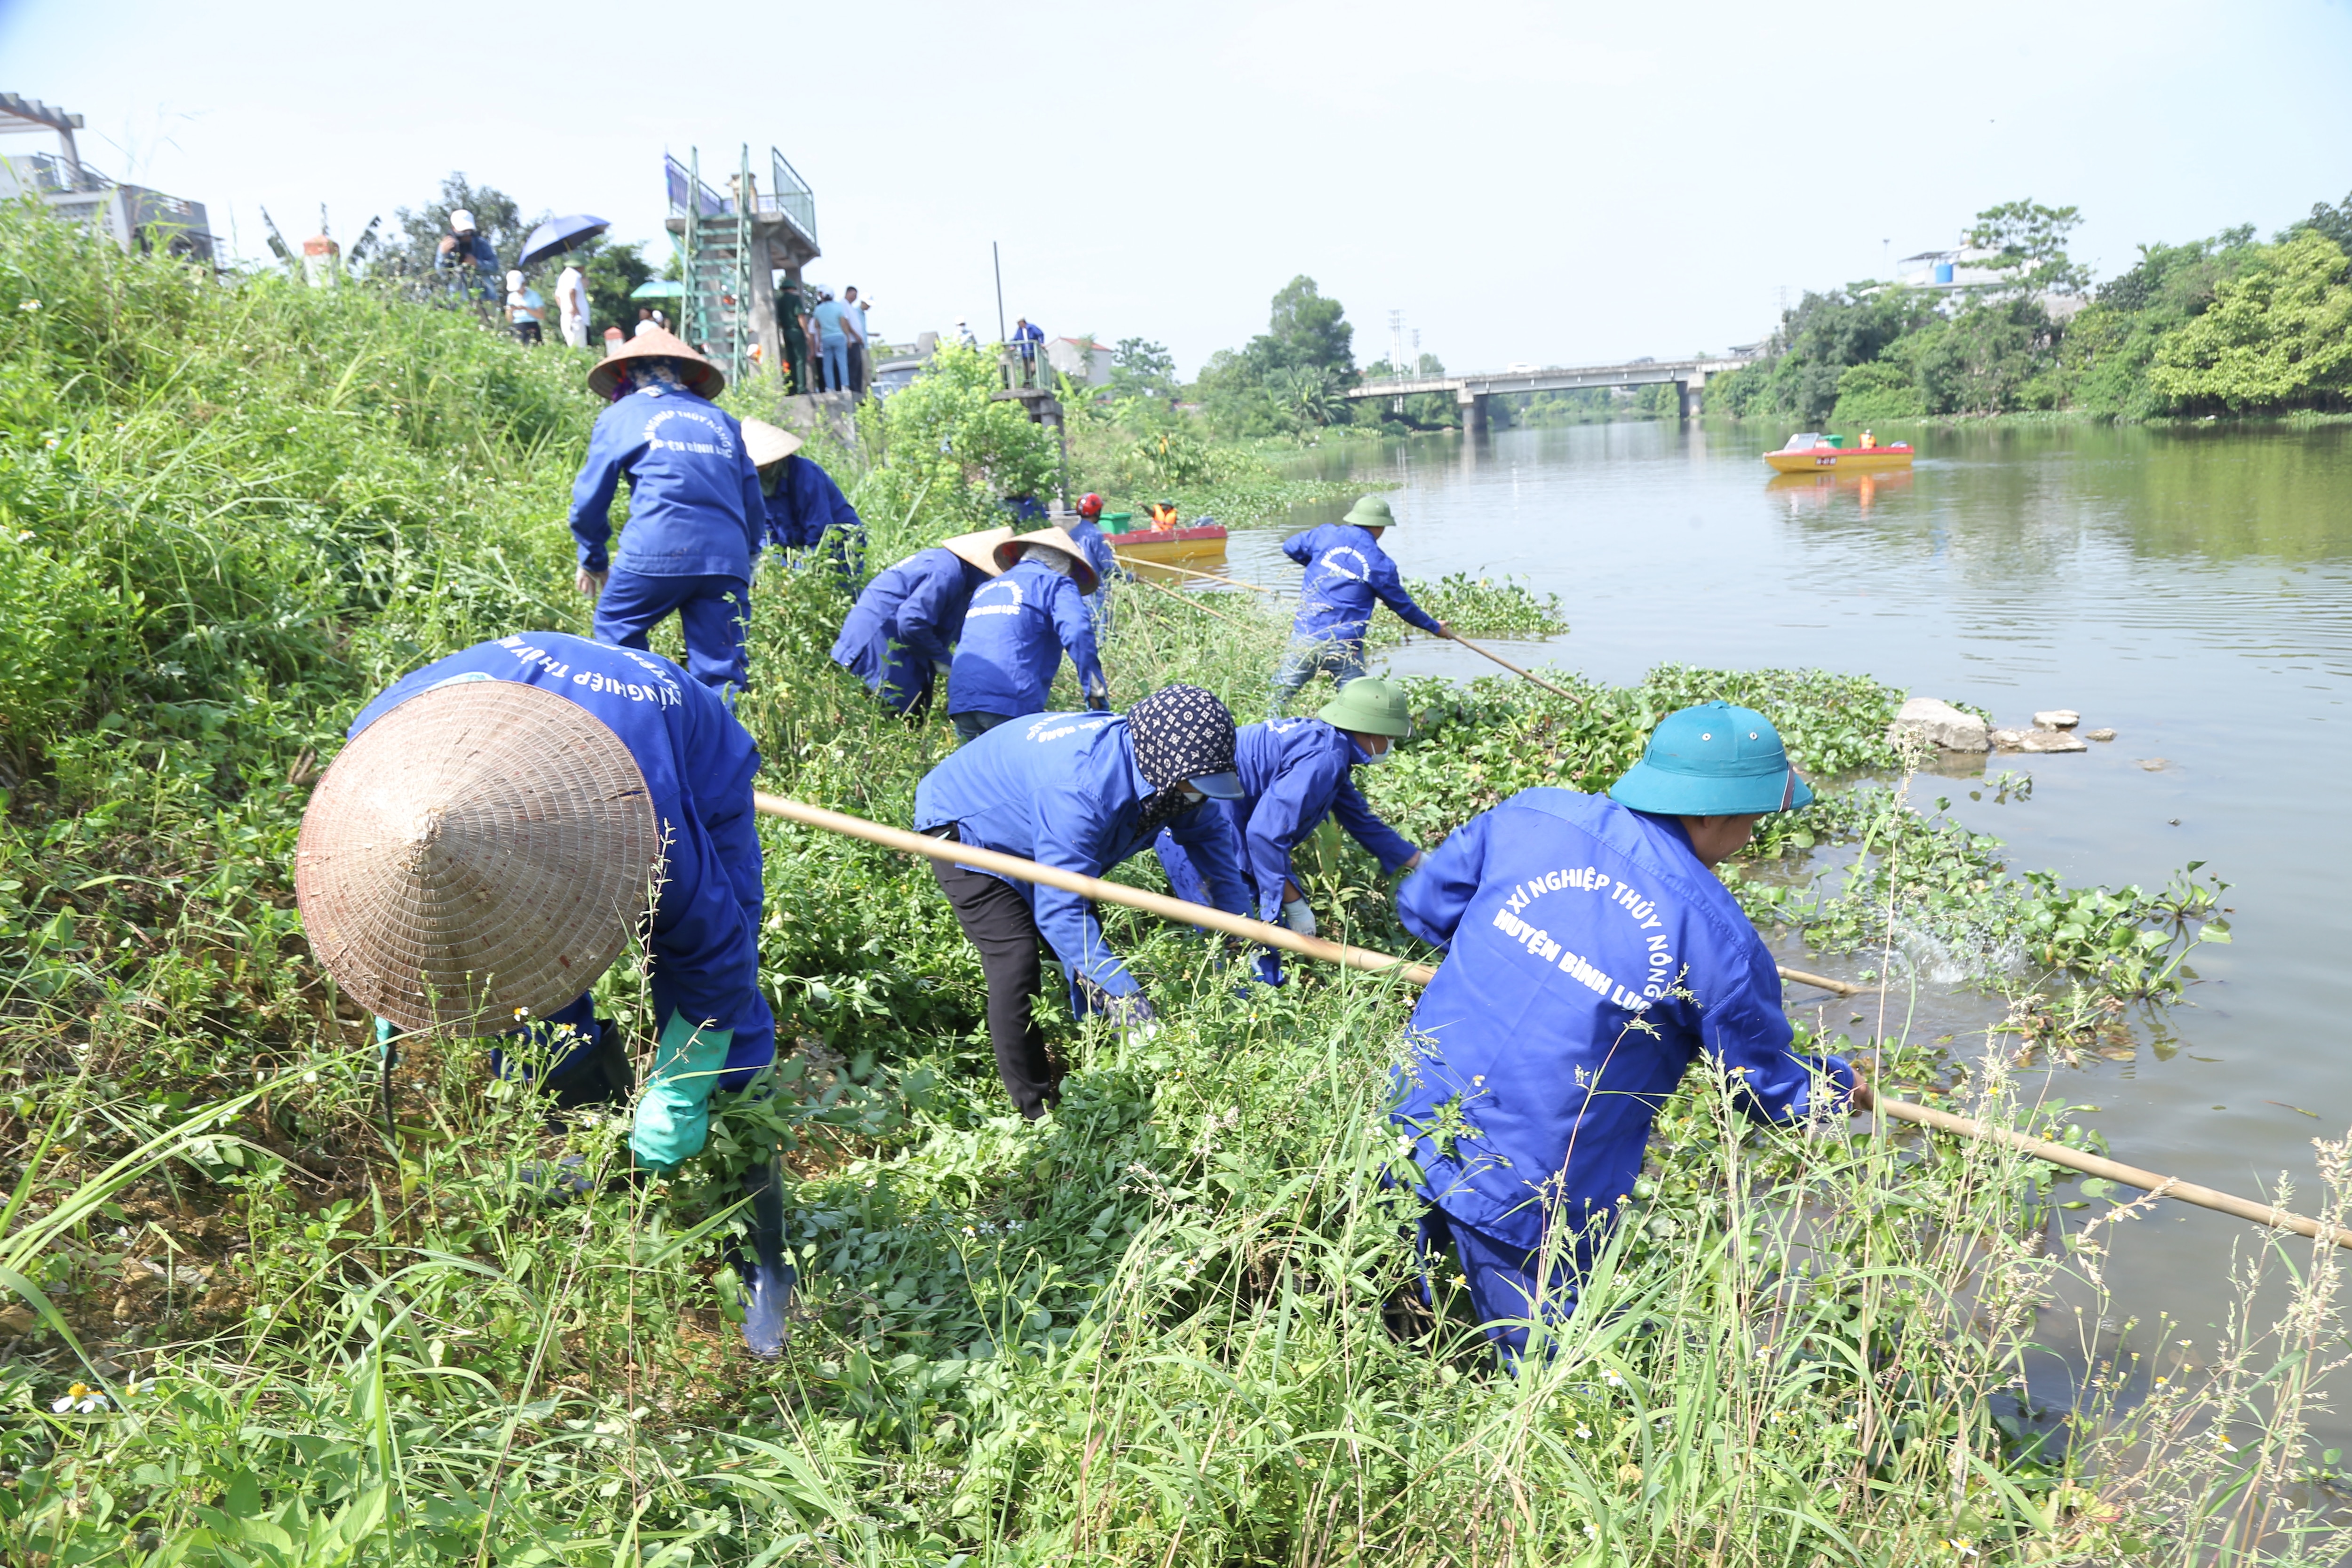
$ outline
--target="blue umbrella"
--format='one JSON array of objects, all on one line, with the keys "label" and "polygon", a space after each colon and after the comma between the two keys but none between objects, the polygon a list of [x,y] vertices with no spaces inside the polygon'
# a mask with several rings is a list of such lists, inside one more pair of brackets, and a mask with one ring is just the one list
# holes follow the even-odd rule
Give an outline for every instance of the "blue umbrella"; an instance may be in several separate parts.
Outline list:
[{"label": "blue umbrella", "polygon": [[517,266],[525,268],[548,257],[568,251],[604,232],[609,226],[609,220],[585,214],[580,214],[553,218],[541,224],[527,237]]}]

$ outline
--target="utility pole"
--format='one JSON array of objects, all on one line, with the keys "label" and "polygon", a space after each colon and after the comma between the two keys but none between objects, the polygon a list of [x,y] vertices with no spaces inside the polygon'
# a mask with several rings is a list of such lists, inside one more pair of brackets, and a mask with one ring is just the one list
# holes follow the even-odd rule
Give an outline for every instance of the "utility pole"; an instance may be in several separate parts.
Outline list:
[{"label": "utility pole", "polygon": [[1002,280],[1001,255],[997,242],[992,240],[992,256],[994,273],[1000,328],[1000,343],[1007,342]]}]

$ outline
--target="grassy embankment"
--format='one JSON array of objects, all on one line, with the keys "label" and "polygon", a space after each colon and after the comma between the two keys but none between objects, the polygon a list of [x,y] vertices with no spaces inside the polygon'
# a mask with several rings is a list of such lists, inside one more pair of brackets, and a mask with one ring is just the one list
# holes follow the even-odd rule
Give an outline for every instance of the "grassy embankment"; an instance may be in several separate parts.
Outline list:
[{"label": "grassy embankment", "polygon": [[[2305,1411],[2332,1363],[2333,1258],[2250,1245],[2246,1269],[2301,1268],[2291,1314],[2186,1341],[2100,1333],[2100,1265],[2124,1209],[2056,1213],[2051,1171],[1987,1149],[1746,1128],[1698,1077],[1669,1107],[1631,1220],[1550,1360],[1498,1376],[1458,1318],[1400,1341],[1380,1311],[1411,1273],[1381,1173],[1385,1078],[1412,998],[1393,984],[1324,973],[1244,998],[1188,935],[1109,912],[1168,1026],[1133,1050],[1045,1008],[1070,1076],[1061,1113],[1037,1127],[1010,1119],[982,1036],[979,969],[926,872],[884,853],[771,824],[764,974],[792,1052],[772,1099],[724,1106],[711,1152],[671,1183],[550,1210],[526,1194],[517,1169],[563,1142],[609,1166],[624,1128],[583,1116],[552,1135],[530,1098],[488,1084],[478,1042],[414,1049],[396,1084],[397,1139],[376,1128],[369,1030],[305,954],[287,879],[305,787],[366,694],[419,661],[517,627],[580,626],[561,508],[593,407],[563,353],[526,353],[453,316],[258,280],[225,288],[0,216],[0,710],[11,795],[0,842],[0,1555],[17,1562],[270,1563],[1773,1563],[2329,1561],[2345,1543],[2305,1513]],[[1998,846],[1864,786],[1776,831],[1737,882],[1757,913],[1885,968],[1913,931],[1992,940],[2057,1043],[2172,993],[2210,898],[2072,889],[2001,876]],[[1420,689],[1425,731],[1370,784],[1384,812],[1424,839],[1527,783],[1596,784],[1620,769],[1657,712],[1715,693],[1759,702],[1818,773],[1896,770],[1880,737],[1895,693],[1860,678],[1675,670],[1571,704],[1497,682]],[[755,729],[772,790],[899,822],[944,731],[889,724],[823,657],[845,602],[827,574],[770,572],[755,595]],[[740,1355],[715,1255],[730,1169],[770,1138],[790,1142],[804,1300],[788,1360],[769,1369]],[[987,513],[976,475],[928,463],[939,424],[1018,447],[948,379],[888,434],[889,466],[842,459],[886,559]],[[1194,679],[1254,713],[1282,627],[1229,595],[1234,625],[1129,591],[1109,658],[1121,692]],[[1372,867],[1328,839],[1300,859],[1318,908],[1354,940],[1404,949]],[[2007,1040],[1967,1063],[1956,1099],[2024,1124],[2060,1127],[2065,1107],[2019,1104]],[[2099,1363],[2069,1408],[2021,1406],[2015,1385],[2037,1342]],[[1860,873],[1806,891],[1772,871],[1818,839],[1858,846]],[[1935,1096],[1953,1068],[1938,1051],[1885,1040],[1892,1074]],[[603,986],[625,1018],[642,1010],[626,962]]]}]

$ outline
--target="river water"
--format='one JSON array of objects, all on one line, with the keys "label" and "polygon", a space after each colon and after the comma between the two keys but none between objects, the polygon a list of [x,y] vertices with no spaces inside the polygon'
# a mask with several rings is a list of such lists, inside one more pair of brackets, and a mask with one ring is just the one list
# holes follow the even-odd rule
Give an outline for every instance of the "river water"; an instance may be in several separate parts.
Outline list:
[{"label": "river water", "polygon": [[[1915,693],[1971,702],[2021,728],[2037,709],[2071,708],[2118,737],[2083,754],[1990,757],[1989,768],[2032,773],[2032,797],[2002,803],[1964,777],[1923,781],[1970,826],[2005,839],[2012,872],[2049,868],[2072,882],[2160,886],[2187,861],[2202,860],[2226,880],[2234,945],[2200,947],[2186,1002],[2140,1024],[2145,1045],[2129,1059],[2057,1068],[2045,1091],[2081,1105],[2118,1159],[2252,1197],[2292,1180],[2306,1210],[2318,1194],[2312,1140],[2352,1127],[2352,903],[2346,888],[2352,829],[2352,428],[2153,430],[2073,426],[1926,432],[1911,474],[1829,482],[1771,476],[1759,458],[1785,435],[1751,426],[1626,423],[1354,447],[1308,459],[1312,471],[1387,482],[1401,521],[1383,542],[1409,577],[1514,574],[1561,597],[1571,631],[1552,640],[1496,644],[1521,663],[1553,663],[1620,683],[1667,660],[1721,667],[1811,666],[1870,674]],[[2252,1233],[2228,1217],[2171,1203],[2116,1237],[2110,1278],[2121,1310],[2146,1320],[2164,1311],[2200,1336],[2225,1305],[2228,1260]],[[1982,1031],[2000,1009],[1969,989],[1932,988],[1908,1028],[1915,1038]],[[1391,658],[1390,672],[1479,676],[1495,668],[1454,645],[1415,641]],[[1229,557],[1238,576],[1295,584],[1276,529],[1236,534]],[[1831,1027],[1875,1032],[1856,1008],[1823,1009]],[[1867,960],[1804,964],[1792,948],[1783,961],[1849,974]],[[1288,528],[1336,517],[1336,507],[1300,510]]]}]

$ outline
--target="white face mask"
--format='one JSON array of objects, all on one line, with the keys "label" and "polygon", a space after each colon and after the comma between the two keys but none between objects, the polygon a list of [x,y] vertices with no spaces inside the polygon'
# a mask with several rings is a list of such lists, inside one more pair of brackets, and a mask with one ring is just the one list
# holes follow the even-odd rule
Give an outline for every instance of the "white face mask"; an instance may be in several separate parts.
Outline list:
[{"label": "white face mask", "polygon": [[1365,748],[1369,753],[1368,765],[1384,765],[1392,760],[1395,754],[1395,742],[1390,738],[1387,744],[1378,751],[1371,751],[1369,747]]},{"label": "white face mask", "polygon": [[1179,786],[1180,792],[1189,805],[1198,805],[1207,798],[1203,793],[1194,789],[1189,783]]}]

